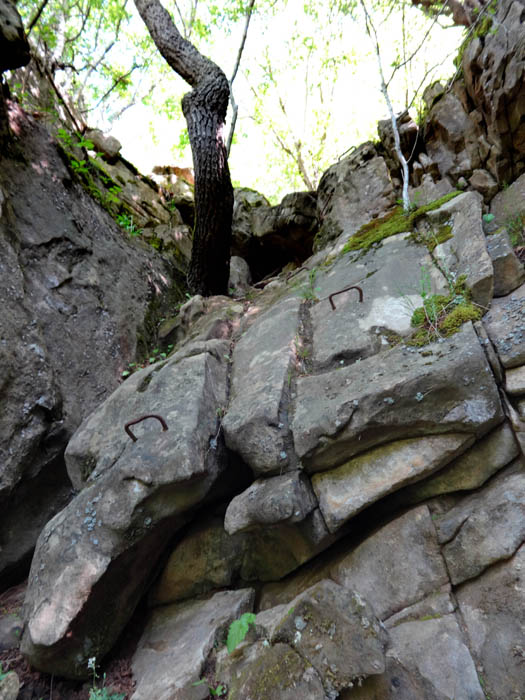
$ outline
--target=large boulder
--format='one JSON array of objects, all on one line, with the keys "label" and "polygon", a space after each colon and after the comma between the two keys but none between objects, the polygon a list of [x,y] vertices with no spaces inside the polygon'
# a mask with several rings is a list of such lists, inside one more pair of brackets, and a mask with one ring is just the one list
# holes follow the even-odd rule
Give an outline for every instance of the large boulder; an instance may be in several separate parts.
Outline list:
[{"label": "large boulder", "polygon": [[297,397],[292,425],[295,447],[307,470],[313,472],[333,468],[367,449],[398,439],[452,432],[462,432],[480,437],[503,420],[503,413],[491,370],[471,324],[467,324],[457,334],[446,340],[418,349],[400,345],[349,366],[316,375],[302,377],[297,380]]},{"label": "large boulder", "polygon": [[[33,665],[67,677],[86,677],[88,657],[104,657],[129,619],[152,574],[156,563],[170,536],[187,520],[187,512],[206,498],[223,469],[221,447],[217,442],[217,409],[224,405],[226,384],[225,341],[211,341],[207,347],[186,348],[165,362],[136,373],[85,422],[68,446],[67,457],[69,473],[80,493],[67,507],[47,524],[39,539],[32,565],[25,605],[26,626],[21,648]],[[153,413],[158,419],[151,418],[125,430],[126,424]]]}]

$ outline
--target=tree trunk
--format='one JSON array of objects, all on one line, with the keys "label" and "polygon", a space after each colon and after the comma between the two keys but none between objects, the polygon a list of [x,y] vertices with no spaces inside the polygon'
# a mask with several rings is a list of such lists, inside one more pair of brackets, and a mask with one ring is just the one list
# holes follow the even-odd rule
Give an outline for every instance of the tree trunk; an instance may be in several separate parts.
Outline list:
[{"label": "tree trunk", "polygon": [[188,282],[191,292],[207,296],[227,293],[228,287],[233,201],[233,193],[222,132],[224,126],[229,97],[229,86],[227,78],[219,67],[207,58],[201,55],[193,45],[181,36],[169,14],[158,0],[135,0],[135,4],[157,47],[170,66],[194,88],[183,97],[182,106],[187,123],[194,164],[195,178],[195,203],[196,217],[191,260],[188,273]]}]

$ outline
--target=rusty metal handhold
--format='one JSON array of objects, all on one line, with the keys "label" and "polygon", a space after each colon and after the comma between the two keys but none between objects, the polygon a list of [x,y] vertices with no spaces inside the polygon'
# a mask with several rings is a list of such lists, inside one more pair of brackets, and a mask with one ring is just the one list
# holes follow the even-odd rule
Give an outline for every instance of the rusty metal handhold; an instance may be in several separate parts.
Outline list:
[{"label": "rusty metal handhold", "polygon": [[328,298],[332,308],[332,310],[336,310],[336,308],[335,304],[332,299],[335,296],[344,292],[352,289],[356,289],[359,293],[359,302],[363,302],[363,293],[362,289],[358,286],[349,286],[330,295],[329,296]]},{"label": "rusty metal handhold", "polygon": [[131,432],[130,426],[134,425],[146,419],[151,418],[155,418],[161,423],[163,431],[167,431],[168,427],[165,420],[159,415],[155,414],[149,414],[142,416],[137,419],[127,422],[124,427],[125,431],[134,442],[137,441],[137,437]]}]

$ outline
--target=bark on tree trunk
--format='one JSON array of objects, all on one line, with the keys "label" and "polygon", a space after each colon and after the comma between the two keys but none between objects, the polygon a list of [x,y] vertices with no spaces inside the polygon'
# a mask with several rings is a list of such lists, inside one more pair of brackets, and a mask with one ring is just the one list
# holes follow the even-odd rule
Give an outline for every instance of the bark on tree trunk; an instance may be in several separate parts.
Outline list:
[{"label": "bark on tree trunk", "polygon": [[169,14],[158,0],[135,0],[135,4],[157,47],[170,66],[194,88],[183,97],[182,106],[187,123],[195,170],[195,205],[196,217],[191,260],[188,275],[188,282],[191,292],[207,296],[227,293],[228,287],[233,201],[233,193],[222,132],[224,126],[229,97],[229,83],[222,70],[214,63],[199,53],[195,47],[181,36]]}]

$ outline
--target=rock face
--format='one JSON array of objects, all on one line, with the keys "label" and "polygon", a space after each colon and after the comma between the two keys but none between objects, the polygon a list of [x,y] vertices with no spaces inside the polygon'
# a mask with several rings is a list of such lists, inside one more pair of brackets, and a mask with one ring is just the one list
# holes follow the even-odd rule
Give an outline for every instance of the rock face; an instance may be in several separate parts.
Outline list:
[{"label": "rock face", "polygon": [[344,233],[347,238],[372,218],[382,214],[394,204],[396,197],[384,159],[378,155],[373,143],[365,143],[353,153],[329,169],[323,176],[319,185],[317,206],[320,228],[315,240],[315,248],[320,249]]},{"label": "rock face", "polygon": [[462,176],[471,180],[471,184],[489,199],[494,192],[494,183],[510,182],[523,173],[525,166],[525,128],[522,118],[525,103],[524,60],[525,52],[523,4],[520,0],[504,0],[498,2],[488,32],[469,41],[463,52],[461,64],[463,78],[455,82],[452,91],[431,92],[428,102],[430,109],[425,127],[425,141],[427,152],[438,167],[441,176],[450,176],[454,184]]},{"label": "rock face", "polygon": [[149,307],[169,294],[170,267],[145,248],[130,243],[116,224],[72,179],[53,141],[39,125],[12,106],[12,114],[18,141],[19,157],[4,157],[0,171],[0,235],[1,239],[0,282],[4,304],[0,318],[0,353],[3,371],[0,393],[4,407],[0,421],[0,502],[2,506],[0,533],[0,570],[7,579],[20,576],[20,566],[26,567],[39,532],[47,520],[65,505],[71,494],[62,456],[67,441],[83,419],[119,385],[121,372],[134,357]]},{"label": "rock face", "polygon": [[[133,660],[137,699],[198,700],[217,695],[240,700],[309,699],[518,700],[524,688],[523,589],[525,471],[523,271],[510,246],[487,242],[484,209],[505,169],[520,169],[519,125],[512,116],[522,93],[520,66],[495,54],[503,21],[519,61],[524,2],[504,0],[497,5],[494,32],[474,40],[465,50],[464,81],[473,94],[468,102],[461,83],[448,92],[437,86],[427,94],[430,106],[427,153],[419,149],[414,178],[427,197],[456,183],[477,189],[419,211],[401,232],[349,253],[345,245],[361,225],[389,209],[395,196],[391,168],[370,143],[328,170],[318,193],[319,249],[299,271],[278,275],[260,291],[252,289],[243,299],[193,297],[158,332],[175,346],[161,361],[134,373],[86,417],[67,446],[66,462],[75,497],[42,529],[33,561],[24,608],[23,654],[39,669],[73,678],[86,677],[88,659],[108,654],[143,596],[151,609]],[[243,193],[245,237],[298,225],[295,195],[274,209],[252,193]],[[59,424],[72,411],[56,377],[62,368],[55,364],[53,376],[36,375],[34,416]],[[23,208],[18,212],[24,245],[16,247],[6,233],[6,266],[31,247],[36,232],[24,229]],[[36,324],[26,342],[41,362],[48,329]],[[494,114],[483,111],[483,91],[492,79],[496,101]],[[28,285],[20,271],[8,290],[25,290]],[[2,216],[10,217],[13,206],[2,188]],[[502,98],[508,118],[494,126]],[[68,290],[68,280],[57,275],[58,285],[48,289]],[[505,225],[494,201],[495,229]],[[40,463],[28,456],[28,471]],[[151,221],[163,211],[152,206]],[[11,345],[1,349],[10,362]]]}]

